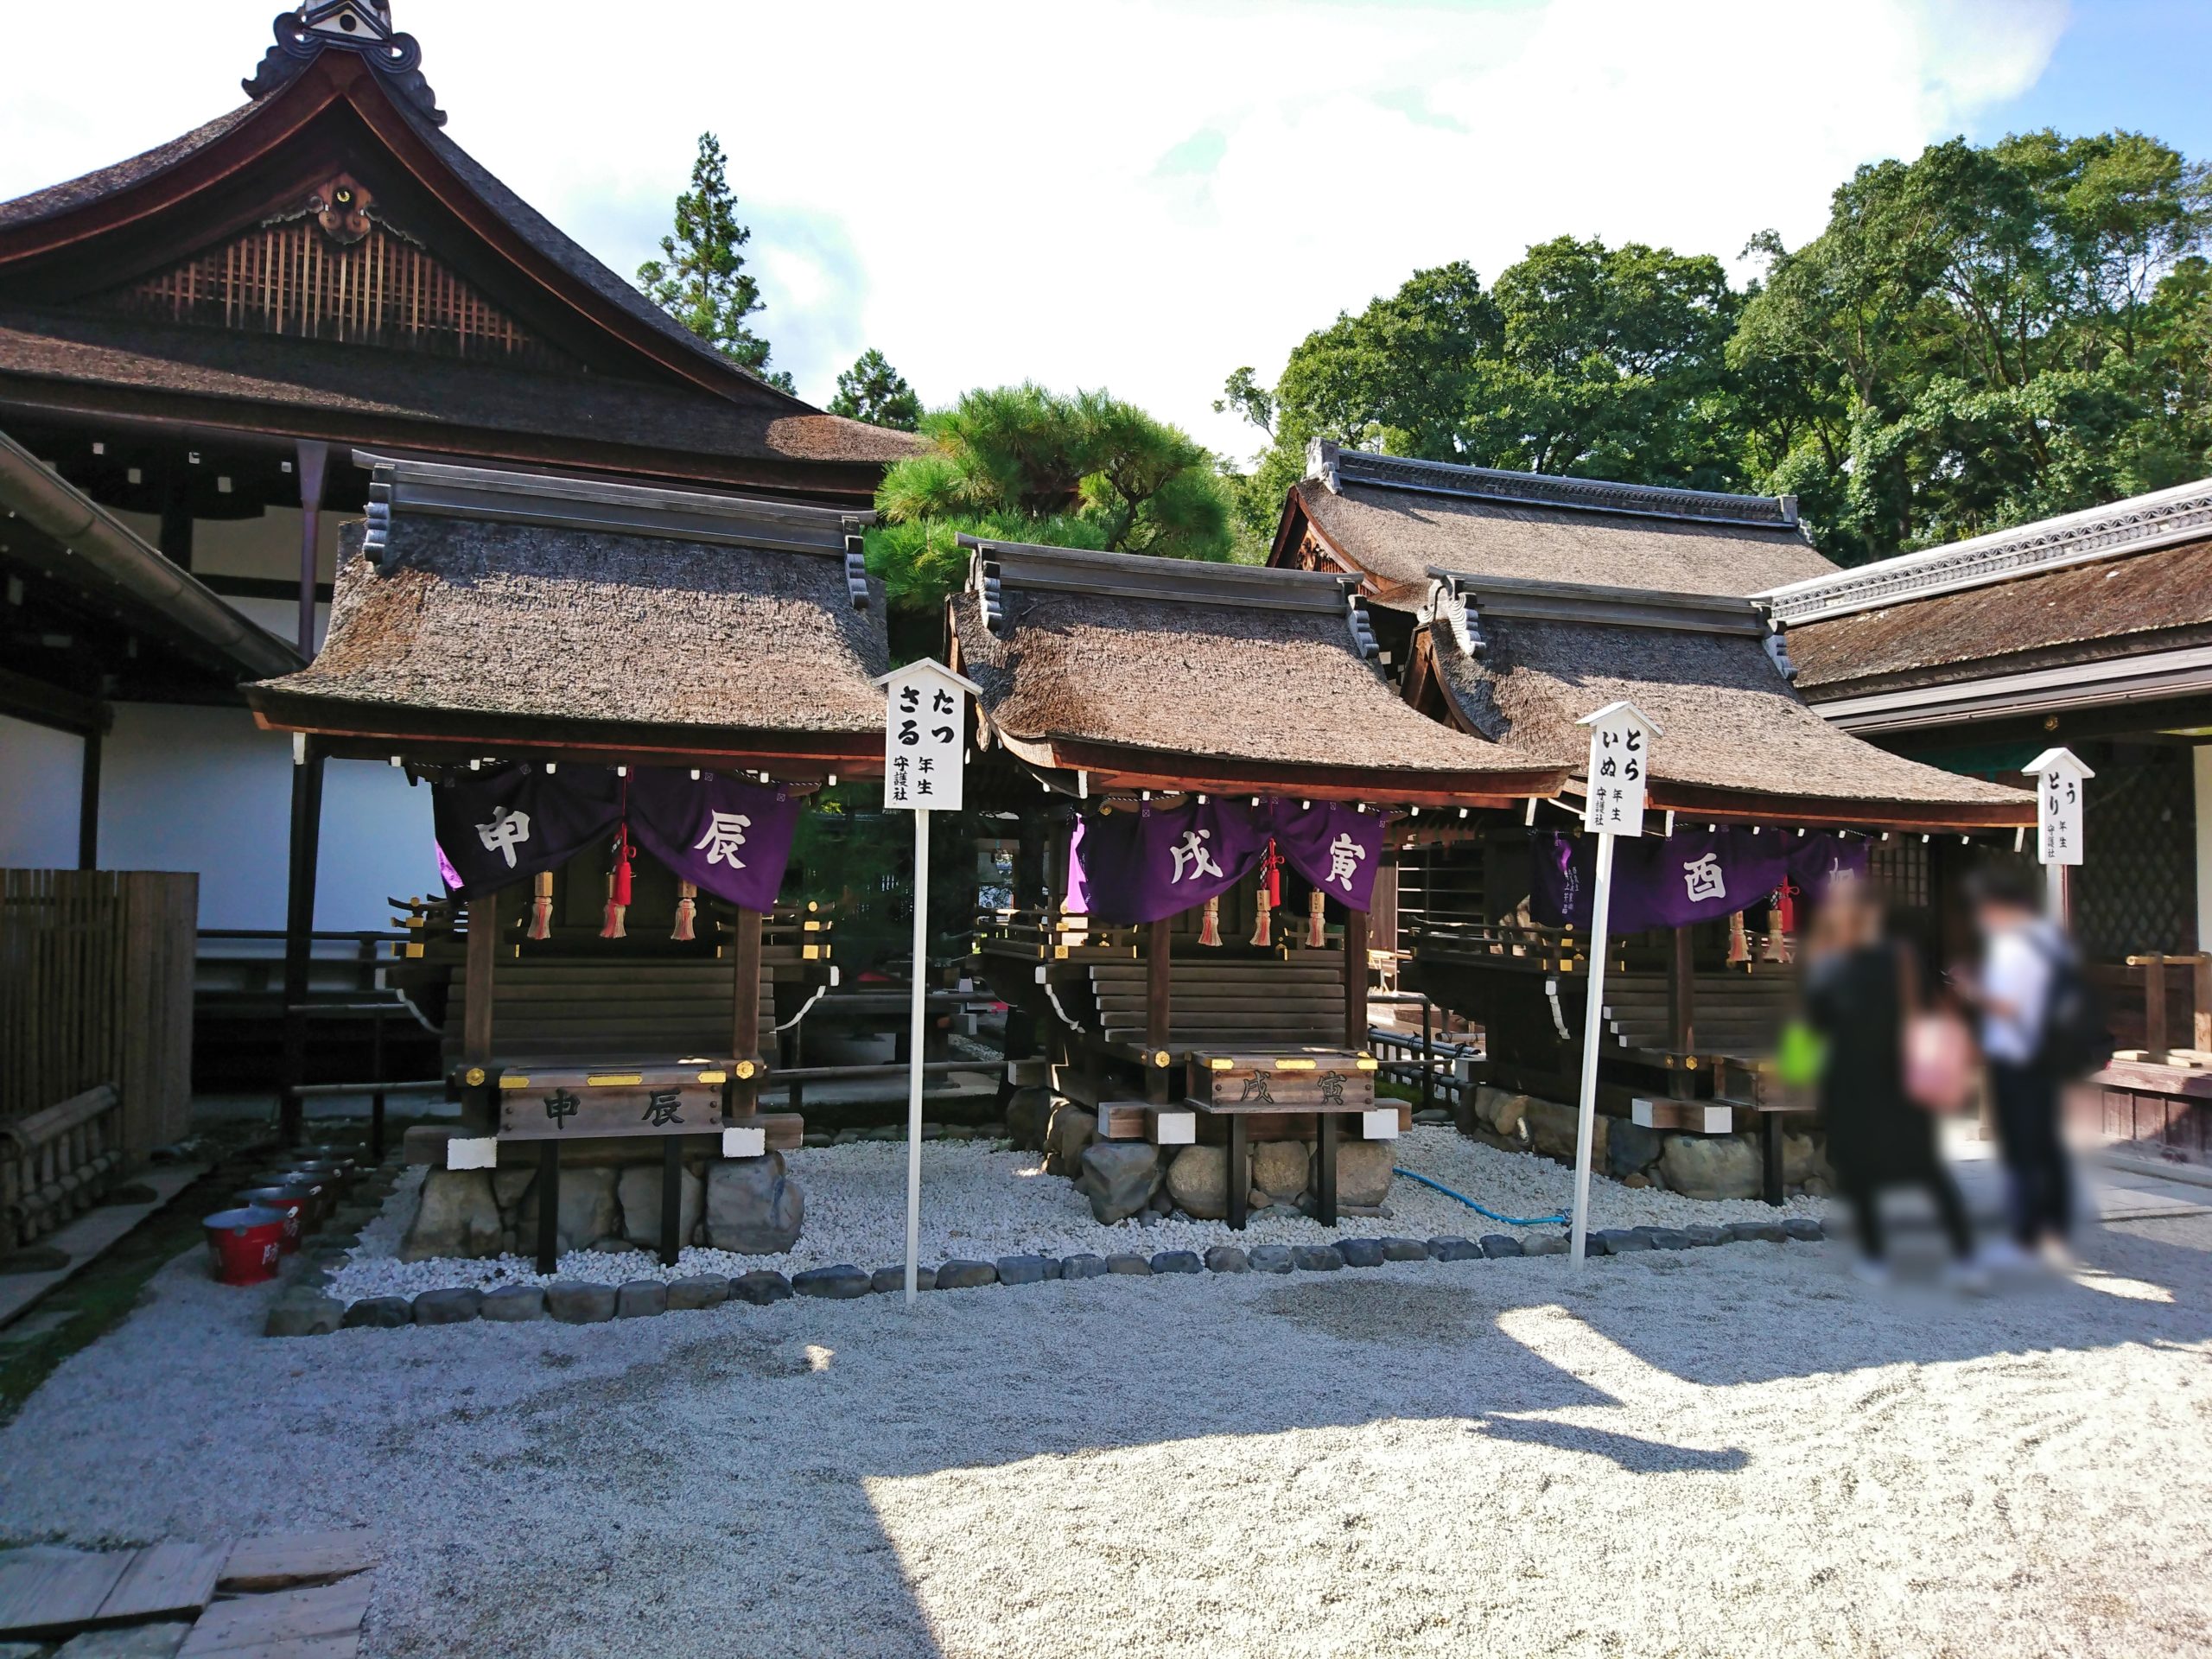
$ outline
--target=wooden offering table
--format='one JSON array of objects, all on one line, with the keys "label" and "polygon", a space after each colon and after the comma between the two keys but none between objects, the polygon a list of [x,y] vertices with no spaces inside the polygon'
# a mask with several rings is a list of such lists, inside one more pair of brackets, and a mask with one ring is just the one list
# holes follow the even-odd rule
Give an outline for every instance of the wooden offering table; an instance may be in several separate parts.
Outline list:
[{"label": "wooden offering table", "polygon": [[1325,1227],[1337,1224],[1338,1154],[1341,1122],[1347,1115],[1357,1117],[1359,1135],[1368,1140],[1395,1140],[1401,1122],[1395,1105],[1376,1108],[1375,1077],[1379,1063],[1365,1052],[1314,1046],[1281,1048],[1243,1047],[1232,1052],[1198,1050],[1190,1054],[1187,1106],[1194,1112],[1225,1119],[1228,1141],[1227,1197],[1229,1225],[1241,1231],[1248,1221],[1250,1131],[1254,1118],[1263,1116],[1279,1121],[1303,1138],[1302,1119],[1312,1119],[1316,1145],[1315,1217]]}]

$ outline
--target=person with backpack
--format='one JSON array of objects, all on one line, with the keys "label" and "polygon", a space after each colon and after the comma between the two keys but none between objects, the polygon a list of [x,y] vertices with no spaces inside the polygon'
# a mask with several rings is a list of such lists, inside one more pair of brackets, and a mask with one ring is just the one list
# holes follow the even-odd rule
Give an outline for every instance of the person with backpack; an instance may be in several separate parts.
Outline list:
[{"label": "person with backpack", "polygon": [[2096,1068],[2109,1053],[2078,953],[2058,924],[2041,913],[2032,880],[2016,869],[1992,866],[1976,873],[1968,890],[1984,950],[1979,977],[1961,976],[1961,988],[1980,1014],[1980,1035],[2002,1156],[2009,1179],[2012,1243],[2023,1254],[2040,1253],[2055,1268],[2069,1267],[2075,1188],[2062,1133],[2061,1096],[2063,1084]]}]

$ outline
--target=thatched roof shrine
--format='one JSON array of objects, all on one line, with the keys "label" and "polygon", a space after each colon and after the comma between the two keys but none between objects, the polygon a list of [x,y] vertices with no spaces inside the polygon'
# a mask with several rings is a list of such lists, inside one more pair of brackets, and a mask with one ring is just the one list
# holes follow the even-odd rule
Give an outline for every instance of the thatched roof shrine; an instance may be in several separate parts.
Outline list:
[{"label": "thatched roof shrine", "polygon": [[1410,699],[1528,759],[1579,771],[1586,763],[1589,736],[1578,720],[1614,700],[1629,700],[1664,730],[1651,755],[1651,804],[1719,817],[1801,824],[1961,829],[2012,826],[2032,821],[2035,804],[2026,792],[1955,775],[1891,754],[1833,727],[1806,704],[1789,683],[1787,654],[1760,607],[1750,600],[1566,583],[1520,582],[1434,569],[1430,625],[1417,638],[1406,692]]},{"label": "thatched roof shrine", "polygon": [[1040,773],[1096,791],[1123,787],[1284,794],[1406,804],[1507,803],[1558,786],[1562,769],[1457,733],[1408,709],[1384,677],[1351,583],[1336,576],[967,539],[974,552],[969,584],[950,604],[955,666],[980,684],[983,735]]},{"label": "thatched roof shrine", "polygon": [[275,42],[245,86],[250,102],[143,155],[0,205],[0,403],[53,418],[155,422],[251,439],[298,438],[716,486],[864,506],[887,464],[916,449],[913,437],[823,412],[715,352],[530,207],[454,142],[420,68],[421,49],[377,0],[312,1],[275,19]]},{"label": "thatched roof shrine", "polygon": [[327,641],[310,667],[248,690],[263,725],[325,735],[332,753],[560,753],[767,769],[792,779],[880,769],[882,697],[868,683],[887,666],[882,594],[861,566],[857,519],[828,510],[614,484],[361,456],[375,477],[368,523],[350,527]]},{"label": "thatched roof shrine", "polygon": [[1751,497],[1519,473],[1372,454],[1318,441],[1309,448],[1307,477],[1293,486],[1275,538],[1271,563],[1338,570],[1361,578],[1365,592],[1382,604],[1411,610],[1426,598],[1430,566],[1486,575],[1737,595],[1831,572],[1834,567],[1814,548],[1799,525],[1794,498]]}]

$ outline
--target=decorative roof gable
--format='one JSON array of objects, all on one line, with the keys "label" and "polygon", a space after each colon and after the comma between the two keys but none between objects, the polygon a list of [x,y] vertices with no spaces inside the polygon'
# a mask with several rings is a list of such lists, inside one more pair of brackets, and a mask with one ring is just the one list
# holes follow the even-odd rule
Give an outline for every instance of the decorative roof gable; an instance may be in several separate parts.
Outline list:
[{"label": "decorative roof gable", "polygon": [[258,101],[285,86],[324,51],[334,49],[357,53],[383,77],[395,94],[434,124],[442,126],[448,119],[420,70],[421,48],[414,35],[393,31],[389,6],[381,0],[308,0],[291,12],[280,13],[272,23],[275,40],[252,75],[240,83],[250,97]]}]

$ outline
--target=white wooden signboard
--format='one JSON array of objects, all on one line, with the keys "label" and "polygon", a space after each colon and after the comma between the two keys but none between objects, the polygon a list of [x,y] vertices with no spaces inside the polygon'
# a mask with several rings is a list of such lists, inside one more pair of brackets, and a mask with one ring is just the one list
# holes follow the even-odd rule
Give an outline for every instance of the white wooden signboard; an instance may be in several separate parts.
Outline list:
[{"label": "white wooden signboard", "polygon": [[2094,774],[2064,747],[2046,751],[2023,770],[2036,779],[2038,804],[2037,858],[2044,865],[2077,866],[2082,862],[2084,781]]},{"label": "white wooden signboard", "polygon": [[910,1056],[906,1300],[911,1304],[917,1297],[925,1009],[927,992],[927,896],[929,889],[930,819],[932,811],[959,810],[963,804],[969,697],[980,688],[933,659],[922,659],[875,679],[886,694],[884,804],[887,810],[910,810],[915,824]]},{"label": "white wooden signboard", "polygon": [[1616,837],[1642,836],[1652,741],[1662,733],[1630,702],[1617,700],[1578,721],[1592,728],[1585,820],[1586,831],[1598,835],[1588,955],[1589,968],[1579,1102],[1574,1196],[1571,1230],[1571,1255],[1577,1267],[1585,1260],[1600,1037],[1604,1021],[1604,987],[1608,950],[1610,895]]},{"label": "white wooden signboard", "polygon": [[922,659],[880,679],[887,690],[884,803],[887,810],[957,810],[962,808],[968,697],[975,689],[971,683],[931,659]]},{"label": "white wooden signboard", "polygon": [[1658,730],[1631,703],[1623,701],[1606,705],[1577,722],[1592,728],[1587,767],[1585,827],[1587,832],[1629,836],[1641,836],[1646,801],[1650,741]]}]

